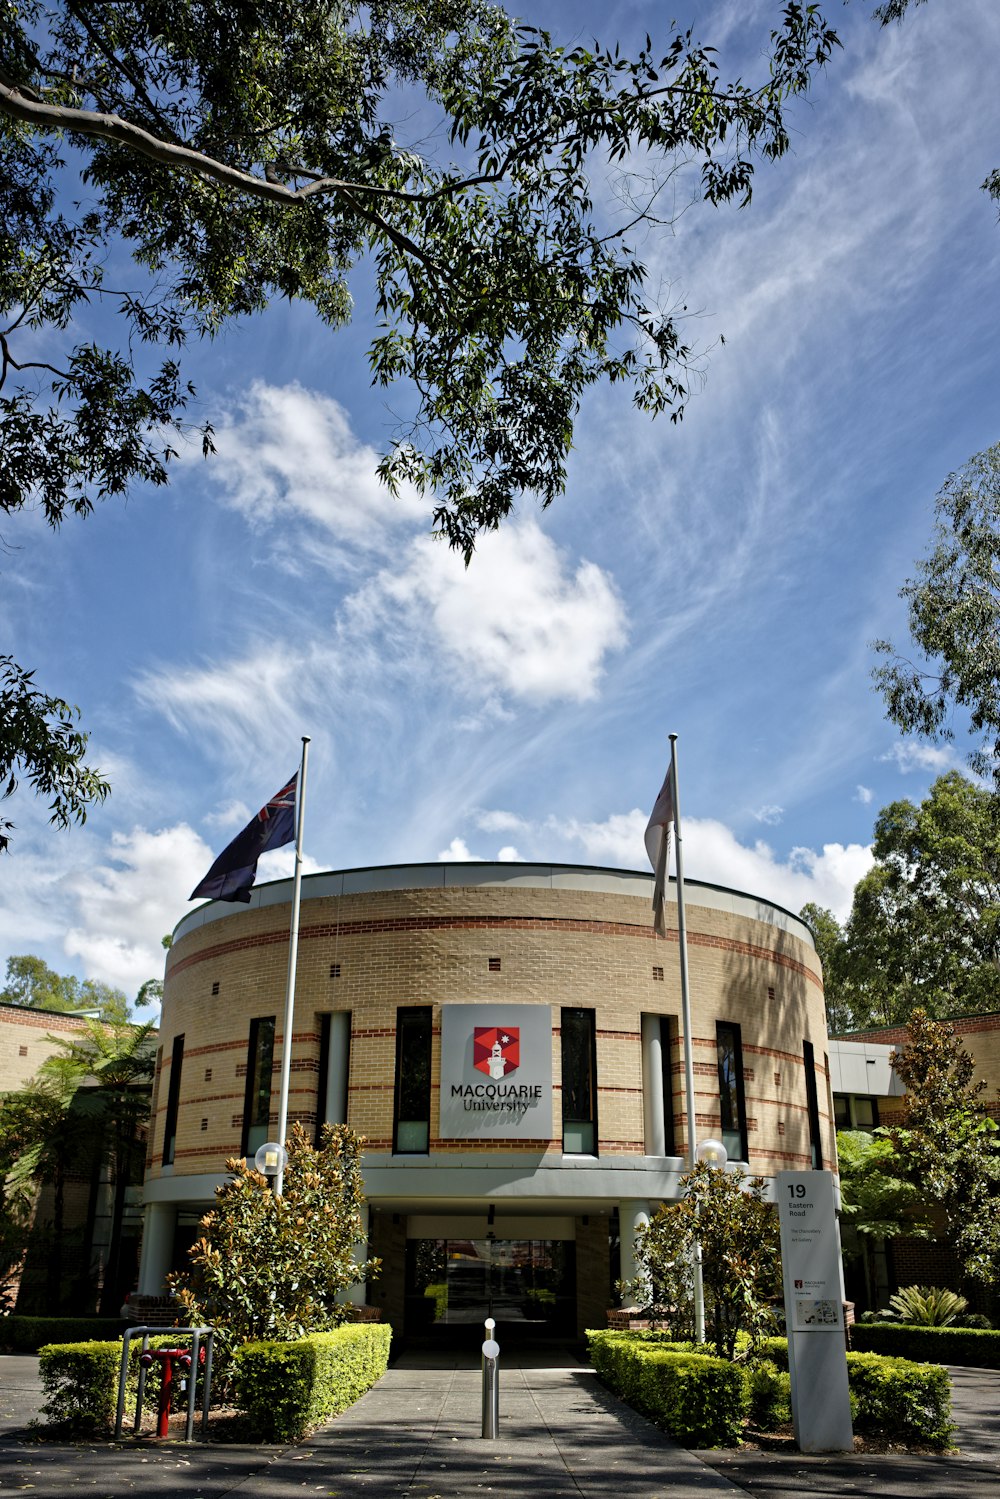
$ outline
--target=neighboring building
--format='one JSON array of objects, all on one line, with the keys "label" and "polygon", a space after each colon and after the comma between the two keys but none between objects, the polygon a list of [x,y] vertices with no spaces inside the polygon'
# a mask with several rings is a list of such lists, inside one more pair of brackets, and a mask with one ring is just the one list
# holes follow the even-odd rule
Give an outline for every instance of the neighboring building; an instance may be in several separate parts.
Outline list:
[{"label": "neighboring building", "polygon": [[[116,1183],[106,1163],[90,1171],[70,1170],[62,1187],[63,1234],[55,1251],[52,1236],[53,1203],[51,1187],[43,1187],[38,1196],[26,1259],[20,1270],[5,1265],[0,1268],[8,1277],[7,1294],[16,1297],[17,1311],[47,1314],[62,1310],[83,1315],[95,1311],[102,1300],[117,1307],[137,1276],[142,1222],[140,1183],[133,1182],[124,1187],[123,1200],[116,1203]],[[3,1094],[19,1092],[30,1084],[45,1061],[64,1050],[60,1043],[83,1041],[98,1012],[66,1012],[0,1004],[0,1109]],[[112,1265],[117,1280],[104,1287]],[[115,1230],[116,1215],[122,1220],[119,1235]]]},{"label": "neighboring building", "polygon": [[[289,1114],[317,1132],[323,1121],[346,1121],[368,1139],[364,1158],[370,1252],[383,1258],[383,1273],[367,1295],[406,1334],[483,1318],[490,1306],[500,1321],[571,1334],[602,1323],[617,1277],[632,1274],[634,1229],[662,1201],[676,1198],[687,1146],[675,909],[668,908],[669,940],[653,938],[649,875],[560,865],[462,863],[375,868],[310,876],[303,881]],[[179,1268],[229,1157],[250,1156],[276,1129],[292,881],[256,887],[248,907],[209,901],[180,921],[168,956],[145,1188],[146,1214],[140,1292],[156,1294],[170,1268]],[[698,1138],[722,1135],[733,1158],[766,1178],[783,1169],[836,1166],[821,970],[810,932],[798,917],[754,896],[691,881],[686,887]]]},{"label": "neighboring building", "polygon": [[[906,1045],[907,1027],[900,1026],[853,1031],[830,1039],[831,1084],[837,1129],[872,1130],[901,1118],[905,1089],[891,1066],[893,1054]],[[902,1286],[917,1284],[961,1288],[978,1309],[997,1315],[996,1296],[965,1282],[960,1263],[946,1237],[924,1238],[901,1236],[884,1242],[875,1256],[877,1286],[866,1287],[861,1256],[855,1251],[855,1239],[847,1225],[843,1232],[848,1297],[863,1305],[871,1301],[873,1310],[887,1305],[889,1295]],[[1000,1121],[1000,1013],[947,1018],[947,1023],[976,1062],[976,1075],[989,1084],[983,1100],[991,1116]]]}]

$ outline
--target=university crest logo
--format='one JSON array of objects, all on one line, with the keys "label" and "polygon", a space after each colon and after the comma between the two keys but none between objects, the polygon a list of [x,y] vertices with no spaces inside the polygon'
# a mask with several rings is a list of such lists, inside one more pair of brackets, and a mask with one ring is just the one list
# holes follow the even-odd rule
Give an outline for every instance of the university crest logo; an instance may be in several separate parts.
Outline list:
[{"label": "university crest logo", "polygon": [[519,1027],[479,1027],[474,1029],[474,1064],[476,1069],[486,1074],[492,1079],[501,1079],[516,1070],[519,1065]]}]

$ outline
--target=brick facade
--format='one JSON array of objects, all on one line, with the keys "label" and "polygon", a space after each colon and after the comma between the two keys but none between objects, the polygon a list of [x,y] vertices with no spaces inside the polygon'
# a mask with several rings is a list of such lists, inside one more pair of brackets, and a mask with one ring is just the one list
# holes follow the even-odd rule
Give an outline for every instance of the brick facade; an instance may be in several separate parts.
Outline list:
[{"label": "brick facade", "polygon": [[[671,1016],[670,1103],[676,1153],[687,1150],[676,918],[663,941],[652,934],[648,880],[619,872],[499,864],[470,867],[466,884],[460,866],[429,866],[306,878],[303,887],[288,1115],[313,1126],[320,1110],[322,1015],[347,1011],[351,1017],[347,1122],[367,1138],[366,1176],[372,1167],[373,1247],[388,1263],[374,1295],[391,1319],[399,1298],[398,1231],[409,1211],[480,1212],[497,1195],[503,1211],[521,1214],[565,1211],[542,1192],[540,1172],[555,1172],[544,1192],[564,1193],[577,1227],[578,1285],[600,1283],[596,1301],[578,1300],[589,1320],[608,1295],[608,1214],[616,1205],[610,1172],[627,1199],[668,1196],[684,1163],[673,1159],[651,1176],[644,1137],[642,1014]],[[250,1022],[275,1016],[271,1119],[277,1118],[288,944],[290,881],[247,908],[210,904],[182,921],[168,957],[146,1199],[191,1207],[206,1200],[206,1177],[219,1179],[241,1147]],[[807,930],[797,919],[748,897],[691,884],[686,903],[698,1138],[721,1131],[716,1021],[741,1026],[750,1169],[763,1175],[812,1164],[802,1043],[815,1047],[823,1164],[834,1161],[821,970]],[[455,1140],[438,1136],[442,1010],[450,1004],[490,1004],[551,1005],[552,1137],[544,1139]],[[598,1144],[591,1174],[563,1172],[560,1008],[593,1009],[596,1039]],[[432,1007],[430,1141],[425,1166],[392,1154],[397,1009],[408,1005]],[[161,1166],[174,1039],[183,1034],[184,1048],[173,1164]],[[451,1162],[460,1171],[438,1203],[430,1202],[427,1163],[446,1169]],[[391,1178],[397,1222],[390,1232],[379,1196]],[[496,1165],[497,1191],[480,1175],[471,1194],[463,1182]]]}]

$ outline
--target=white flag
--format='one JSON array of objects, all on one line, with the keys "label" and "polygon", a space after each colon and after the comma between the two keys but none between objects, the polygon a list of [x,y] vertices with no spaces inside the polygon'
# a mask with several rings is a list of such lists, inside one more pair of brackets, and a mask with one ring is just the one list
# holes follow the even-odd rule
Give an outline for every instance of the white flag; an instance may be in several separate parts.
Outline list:
[{"label": "white flag", "polygon": [[645,847],[654,873],[653,909],[654,929],[658,935],[666,937],[664,914],[667,884],[667,869],[670,847],[670,828],[675,820],[672,767],[668,771],[652,811],[644,836]]}]

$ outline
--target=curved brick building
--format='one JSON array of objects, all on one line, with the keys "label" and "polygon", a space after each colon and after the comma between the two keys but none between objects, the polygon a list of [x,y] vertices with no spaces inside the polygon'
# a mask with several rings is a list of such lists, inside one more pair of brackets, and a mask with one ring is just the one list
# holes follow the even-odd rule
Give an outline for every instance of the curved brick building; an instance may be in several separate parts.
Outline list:
[{"label": "curved brick building", "polygon": [[[371,1252],[383,1257],[384,1271],[367,1295],[407,1334],[494,1316],[530,1329],[570,1334],[603,1320],[615,1277],[631,1273],[633,1228],[657,1203],[675,1196],[687,1143],[675,911],[666,942],[651,932],[651,877],[619,870],[524,864],[434,864],[317,874],[303,880],[289,1115],[312,1127],[345,1120],[367,1138],[365,1166]],[[248,908],[210,901],[180,921],[168,959],[148,1168],[141,1291],[154,1294],[182,1254],[231,1157],[250,1153],[273,1134],[278,1102],[291,880],[257,887]],[[689,881],[686,890],[698,1139],[722,1135],[733,1158],[761,1174],[833,1164],[834,1147],[821,971],[809,931],[797,917],[749,895]]]}]

